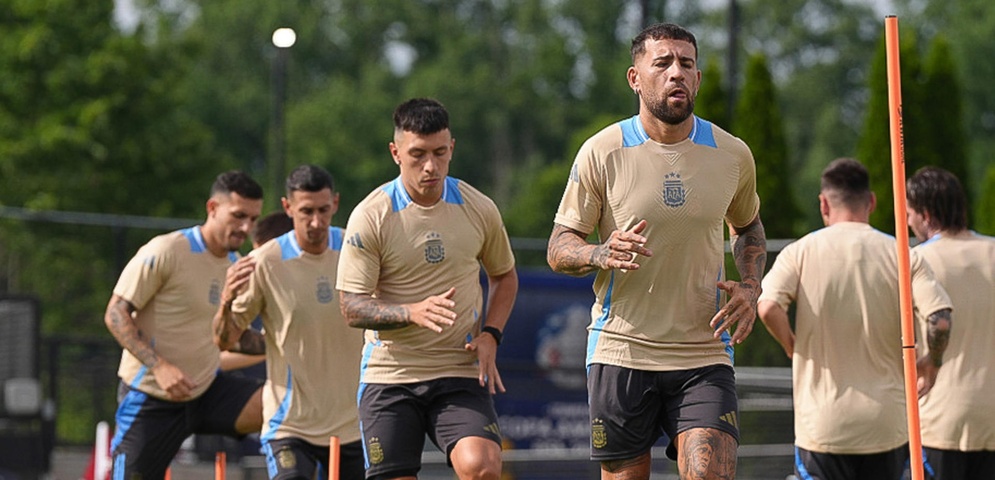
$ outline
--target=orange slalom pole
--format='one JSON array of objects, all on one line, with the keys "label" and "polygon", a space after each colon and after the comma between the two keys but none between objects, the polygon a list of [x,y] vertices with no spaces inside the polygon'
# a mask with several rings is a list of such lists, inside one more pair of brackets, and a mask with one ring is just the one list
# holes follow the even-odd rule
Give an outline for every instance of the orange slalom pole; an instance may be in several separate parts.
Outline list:
[{"label": "orange slalom pole", "polygon": [[167,468],[164,476],[164,480],[171,480],[171,470],[168,466]]},{"label": "orange slalom pole", "polygon": [[216,452],[215,465],[215,480],[225,480],[226,476],[226,468],[227,464],[226,459],[226,452],[222,451]]},{"label": "orange slalom pole", "polygon": [[898,20],[893,14],[885,18],[888,94],[890,129],[892,174],[896,236],[896,247],[898,258],[899,290],[903,355],[905,379],[907,421],[909,433],[910,467],[913,480],[924,480],[918,396],[917,389],[917,370],[911,287],[910,254],[906,207],[905,170],[899,51]]},{"label": "orange slalom pole", "polygon": [[336,436],[330,436],[329,453],[329,464],[328,466],[329,474],[328,480],[339,480],[340,474],[340,439]]}]

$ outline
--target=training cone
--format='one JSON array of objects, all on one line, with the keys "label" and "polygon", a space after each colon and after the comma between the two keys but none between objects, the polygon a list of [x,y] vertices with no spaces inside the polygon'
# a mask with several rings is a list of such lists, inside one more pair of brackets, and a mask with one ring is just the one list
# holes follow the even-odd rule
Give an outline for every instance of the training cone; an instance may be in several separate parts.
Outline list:
[{"label": "training cone", "polygon": [[98,422],[96,430],[96,436],[93,448],[88,465],[80,480],[108,480],[110,472],[111,463],[110,448],[111,439],[109,425],[105,422]]}]

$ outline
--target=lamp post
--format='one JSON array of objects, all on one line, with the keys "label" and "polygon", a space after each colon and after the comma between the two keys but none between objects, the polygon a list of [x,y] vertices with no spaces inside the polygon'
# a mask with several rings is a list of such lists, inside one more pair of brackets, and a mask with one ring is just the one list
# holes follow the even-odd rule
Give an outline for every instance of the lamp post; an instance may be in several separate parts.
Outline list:
[{"label": "lamp post", "polygon": [[270,163],[271,173],[274,188],[272,193],[266,196],[274,199],[276,208],[280,206],[278,199],[282,196],[284,187],[283,182],[285,174],[285,128],[284,124],[287,83],[287,65],[289,49],[296,41],[296,32],[290,28],[277,28],[272,35],[272,43],[277,48],[272,71],[273,104],[272,119],[272,159]]}]

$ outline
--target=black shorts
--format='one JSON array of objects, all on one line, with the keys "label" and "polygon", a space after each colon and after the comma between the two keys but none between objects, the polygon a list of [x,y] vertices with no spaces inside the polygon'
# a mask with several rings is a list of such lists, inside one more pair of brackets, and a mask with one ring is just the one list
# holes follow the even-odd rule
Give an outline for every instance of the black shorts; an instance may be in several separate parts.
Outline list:
[{"label": "black shorts", "polygon": [[990,478],[995,470],[995,451],[990,450],[965,452],[963,451],[943,450],[924,447],[924,475],[927,480],[965,480],[985,478]]},{"label": "black shorts", "polygon": [[115,416],[116,428],[111,447],[113,452],[112,479],[129,479],[137,475],[144,479],[163,478],[167,468],[183,442],[190,434],[221,434],[239,437],[234,427],[237,418],[254,393],[262,386],[260,380],[237,377],[220,372],[204,394],[193,400],[185,402],[172,402],[156,398],[121,383],[119,389],[119,406]]},{"label": "black shorts", "polygon": [[814,452],[795,446],[795,474],[799,480],[859,480],[868,479],[897,480],[901,479],[909,458],[909,448],[907,444],[892,450],[871,454],[835,454]]},{"label": "black shorts", "polygon": [[473,378],[444,378],[429,381],[406,384],[361,384],[359,392],[359,411],[368,479],[413,476],[420,470],[422,453],[426,434],[433,443],[446,454],[448,465],[452,465],[449,455],[458,441],[466,437],[485,437],[500,445],[501,439],[492,398],[487,390]]},{"label": "black shorts", "polygon": [[591,427],[591,459],[598,461],[616,460],[634,458],[648,451],[663,433],[670,439],[666,455],[676,461],[676,439],[678,434],[693,428],[712,428],[728,433],[738,442],[738,406],[733,368],[726,365],[712,365],[696,369],[673,371],[648,371],[631,369],[612,365],[594,364],[588,368],[588,385]]},{"label": "black shorts", "polygon": [[[318,479],[323,480],[329,478],[329,458],[330,450],[328,446],[318,446],[297,438],[286,438],[266,441],[263,446],[269,479],[274,480]],[[344,480],[362,480],[365,475],[364,460],[362,454],[362,445],[360,441],[340,445],[339,466],[339,479]]]}]

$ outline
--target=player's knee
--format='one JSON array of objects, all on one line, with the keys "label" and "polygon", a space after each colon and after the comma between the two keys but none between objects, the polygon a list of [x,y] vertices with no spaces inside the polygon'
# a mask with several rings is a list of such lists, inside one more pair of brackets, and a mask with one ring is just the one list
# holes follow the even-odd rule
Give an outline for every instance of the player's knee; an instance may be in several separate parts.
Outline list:
[{"label": "player's knee", "polygon": [[[461,480],[498,480],[501,474],[502,464],[500,456],[500,448],[495,445],[492,447],[486,443],[468,442],[461,440],[451,455],[453,466]],[[483,441],[493,443],[488,440]]]}]

